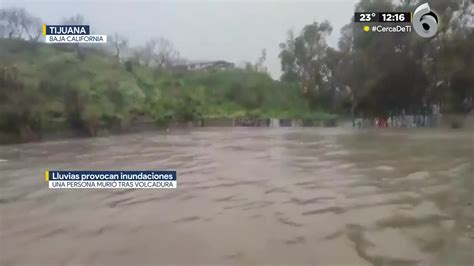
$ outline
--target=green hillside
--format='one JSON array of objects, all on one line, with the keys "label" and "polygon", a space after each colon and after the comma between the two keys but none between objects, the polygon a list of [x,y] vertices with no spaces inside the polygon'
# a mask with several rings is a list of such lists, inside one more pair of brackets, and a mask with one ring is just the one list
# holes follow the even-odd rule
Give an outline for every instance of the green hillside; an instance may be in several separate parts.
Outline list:
[{"label": "green hillside", "polygon": [[44,134],[72,130],[88,135],[95,135],[98,129],[126,129],[134,121],[140,120],[153,121],[164,126],[171,121],[191,121],[207,117],[283,117],[287,118],[308,117],[323,117],[328,115],[311,111],[307,106],[306,100],[301,96],[296,86],[291,86],[272,80],[268,74],[238,69],[213,72],[197,72],[175,73],[155,69],[128,62],[119,64],[114,57],[96,49],[83,48],[79,54],[74,46],[52,45],[9,39],[0,39],[0,132],[21,140],[35,138]]}]

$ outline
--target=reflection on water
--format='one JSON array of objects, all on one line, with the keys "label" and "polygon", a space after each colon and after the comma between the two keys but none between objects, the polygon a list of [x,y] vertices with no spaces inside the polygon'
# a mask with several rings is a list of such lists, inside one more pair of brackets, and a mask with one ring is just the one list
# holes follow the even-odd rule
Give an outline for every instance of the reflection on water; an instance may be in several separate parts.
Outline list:
[{"label": "reflection on water", "polygon": [[[29,264],[36,265],[173,264],[228,264],[247,265],[268,264],[355,265],[472,265],[473,243],[473,146],[472,131],[431,131],[427,130],[358,132],[345,129],[304,129],[208,128],[201,130],[151,133],[91,139],[81,139],[0,147],[0,163],[1,265]],[[178,173],[178,190],[49,190],[43,180],[44,169],[124,169],[176,169]]]}]

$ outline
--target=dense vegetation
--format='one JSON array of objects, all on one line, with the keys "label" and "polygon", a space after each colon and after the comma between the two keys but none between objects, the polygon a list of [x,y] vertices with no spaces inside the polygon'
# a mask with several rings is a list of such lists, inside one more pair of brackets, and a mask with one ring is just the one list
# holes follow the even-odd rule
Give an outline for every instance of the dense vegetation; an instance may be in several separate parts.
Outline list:
[{"label": "dense vegetation", "polygon": [[268,74],[255,71],[238,69],[218,71],[207,71],[176,73],[165,69],[149,67],[128,61],[124,63],[117,62],[114,57],[95,49],[83,48],[79,58],[74,47],[56,46],[40,43],[11,39],[1,39],[0,45],[0,131],[27,138],[44,133],[73,129],[93,136],[99,128],[124,129],[133,121],[141,120],[152,121],[163,125],[171,121],[191,121],[206,117],[276,117],[285,117],[290,118],[306,116],[318,117],[322,114],[310,110],[296,88],[271,79]]},{"label": "dense vegetation", "polygon": [[[266,54],[264,49],[261,57],[255,64],[247,63],[244,69],[209,71],[179,71],[173,67],[180,62],[179,54],[168,40],[161,38],[152,38],[141,47],[129,47],[126,39],[118,34],[110,35],[108,45],[91,47],[76,45],[48,45],[40,42],[40,19],[32,17],[23,9],[0,9],[0,136],[5,133],[19,140],[37,138],[46,133],[72,130],[88,135],[95,135],[99,129],[127,129],[136,121],[152,121],[161,126],[174,121],[195,121],[202,118],[223,117],[264,117],[325,119],[332,118],[328,113],[372,116],[385,116],[389,113],[405,111],[414,113],[421,106],[435,104],[442,107],[442,113],[466,113],[472,110],[474,94],[474,3],[466,0],[431,0],[430,4],[440,17],[440,28],[435,38],[423,39],[415,34],[385,33],[364,33],[361,25],[351,22],[342,28],[338,48],[328,47],[326,37],[332,33],[332,25],[327,21],[308,24],[299,33],[289,32],[287,39],[280,44],[282,72],[281,81],[274,81],[268,74],[264,65]],[[415,10],[418,1],[360,0],[356,7],[357,12],[402,11]],[[81,15],[66,19],[63,24],[87,24]]]},{"label": "dense vegetation", "polygon": [[[281,51],[280,55],[283,73],[281,81],[298,82],[302,91],[306,93],[312,106],[318,106],[333,112],[347,112],[372,116],[382,116],[395,112],[416,112],[422,106],[436,104],[442,107],[443,113],[465,113],[472,109],[474,94],[474,3],[468,0],[430,0],[429,4],[439,17],[440,23],[437,36],[427,39],[421,38],[414,32],[409,34],[397,33],[367,33],[363,31],[364,24],[351,22],[342,28],[338,49],[330,47],[326,44],[326,37],[333,32],[330,22],[315,22],[305,26],[300,33],[289,32],[287,40],[280,45]],[[418,4],[428,1],[360,0],[355,9],[356,12],[391,12],[415,10]]]}]

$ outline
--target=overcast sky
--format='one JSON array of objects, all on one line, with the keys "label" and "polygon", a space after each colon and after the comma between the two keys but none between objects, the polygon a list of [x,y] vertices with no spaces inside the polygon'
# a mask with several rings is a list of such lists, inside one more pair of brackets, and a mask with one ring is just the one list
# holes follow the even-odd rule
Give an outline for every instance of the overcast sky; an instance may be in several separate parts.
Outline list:
[{"label": "overcast sky", "polygon": [[278,44],[285,40],[289,29],[299,32],[304,25],[317,21],[329,20],[335,29],[327,42],[332,46],[336,46],[341,26],[350,22],[357,0],[313,0],[309,1],[275,0],[186,0],[154,0],[143,1],[131,0],[126,1],[96,0],[0,0],[2,7],[25,7],[29,12],[43,20],[47,24],[59,23],[61,19],[79,13],[83,15],[95,34],[109,34],[117,32],[127,37],[132,45],[142,44],[151,37],[164,37],[172,41],[182,57],[192,60],[225,60],[238,64],[244,61],[255,62],[263,48],[267,48],[267,60],[266,65],[274,78],[280,77],[279,49]]}]

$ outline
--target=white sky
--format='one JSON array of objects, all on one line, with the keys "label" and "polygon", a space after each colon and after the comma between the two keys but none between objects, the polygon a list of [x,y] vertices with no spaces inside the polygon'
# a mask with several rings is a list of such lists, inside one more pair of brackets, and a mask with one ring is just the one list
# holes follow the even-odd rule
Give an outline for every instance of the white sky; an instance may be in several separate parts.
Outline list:
[{"label": "white sky", "polygon": [[23,7],[47,24],[59,23],[61,19],[80,13],[85,17],[92,30],[97,34],[111,34],[117,32],[127,37],[132,45],[142,44],[151,37],[164,37],[172,41],[182,57],[192,60],[225,60],[238,64],[244,61],[255,62],[263,48],[267,48],[267,60],[266,65],[274,78],[278,79],[280,75],[279,43],[285,41],[289,28],[298,33],[304,25],[317,21],[329,20],[334,29],[327,42],[332,46],[336,46],[341,27],[350,22],[357,0],[314,0],[310,1],[272,0],[234,0],[220,1],[200,0],[150,1],[122,0],[118,1],[104,0],[36,0],[0,0],[0,7]]}]

